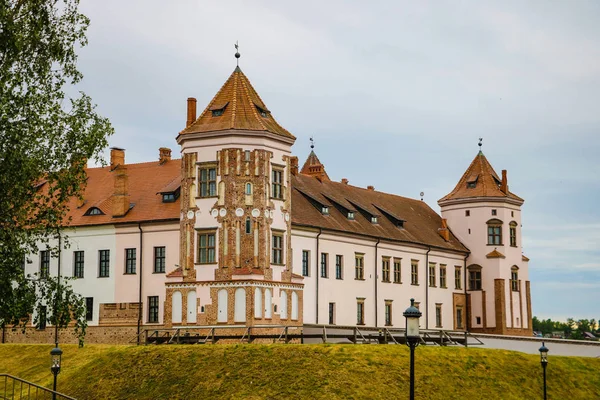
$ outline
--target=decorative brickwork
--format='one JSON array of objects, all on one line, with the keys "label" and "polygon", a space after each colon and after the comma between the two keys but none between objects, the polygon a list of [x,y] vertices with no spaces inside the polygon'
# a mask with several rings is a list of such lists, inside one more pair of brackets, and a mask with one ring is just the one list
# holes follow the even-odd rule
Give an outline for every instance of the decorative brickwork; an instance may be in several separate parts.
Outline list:
[{"label": "decorative brickwork", "polygon": [[195,179],[196,153],[187,153],[183,155],[181,167],[182,182],[181,189],[181,198],[180,202],[181,208],[180,233],[180,267],[182,267],[183,281],[195,281],[196,277],[194,266],[194,254],[195,232],[194,228],[196,219],[195,214],[197,208],[194,201],[195,191]]},{"label": "decorative brickwork", "polygon": [[99,325],[124,325],[137,324],[139,313],[139,303],[115,303],[99,304]]}]

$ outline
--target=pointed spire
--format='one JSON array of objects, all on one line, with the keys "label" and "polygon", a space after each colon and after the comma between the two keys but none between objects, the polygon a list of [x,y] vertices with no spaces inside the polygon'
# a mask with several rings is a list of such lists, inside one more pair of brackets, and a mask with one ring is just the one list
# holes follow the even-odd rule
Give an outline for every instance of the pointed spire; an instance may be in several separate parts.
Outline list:
[{"label": "pointed spire", "polygon": [[[522,199],[509,191],[506,184],[496,173],[481,150],[480,150],[467,169],[452,192],[451,192],[437,202],[440,203],[450,200],[474,198],[487,197],[507,197],[522,202]],[[482,139],[480,138],[479,146],[481,147],[482,143]]]},{"label": "pointed spire", "polygon": [[325,170],[324,165],[320,161],[314,151],[314,141],[313,137],[310,137],[311,146],[311,151],[300,172],[301,174],[310,176],[314,176],[321,180],[330,180]]}]

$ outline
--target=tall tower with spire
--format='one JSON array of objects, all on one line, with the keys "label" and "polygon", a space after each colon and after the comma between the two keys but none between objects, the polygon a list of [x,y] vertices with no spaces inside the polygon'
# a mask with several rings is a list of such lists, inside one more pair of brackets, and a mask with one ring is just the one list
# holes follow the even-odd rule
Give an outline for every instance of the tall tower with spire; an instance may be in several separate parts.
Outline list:
[{"label": "tall tower with spire", "polygon": [[[188,99],[187,124],[177,137],[182,154],[180,253],[179,269],[168,278],[165,308],[165,324],[188,325],[301,325],[302,321],[302,280],[293,277],[291,266],[291,192],[290,188],[291,148],[296,138],[277,122],[238,64],[228,79],[202,112],[196,117],[195,99]],[[181,301],[182,316],[178,315]],[[235,52],[239,64],[239,52]]]},{"label": "tall tower with spire", "polygon": [[532,325],[530,286],[528,275],[528,259],[522,253],[521,224],[521,208],[524,200],[510,191],[508,186],[507,171],[503,169],[501,177],[497,174],[481,150],[482,143],[480,138],[480,150],[455,187],[450,193],[438,201],[442,212],[442,218],[446,219],[450,230],[470,251],[466,264],[465,274],[468,297],[468,314],[469,327],[472,332],[525,335],[531,335]]}]

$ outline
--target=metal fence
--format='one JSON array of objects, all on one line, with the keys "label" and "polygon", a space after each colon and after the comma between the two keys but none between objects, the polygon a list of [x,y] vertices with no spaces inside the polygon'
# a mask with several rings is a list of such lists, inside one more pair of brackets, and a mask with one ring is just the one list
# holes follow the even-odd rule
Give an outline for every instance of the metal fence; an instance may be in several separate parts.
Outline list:
[{"label": "metal fence", "polygon": [[37,399],[62,400],[77,400],[74,398],[22,379],[6,374],[0,374],[0,391],[1,399],[4,400],[11,399],[9,400],[22,399],[33,400]]}]

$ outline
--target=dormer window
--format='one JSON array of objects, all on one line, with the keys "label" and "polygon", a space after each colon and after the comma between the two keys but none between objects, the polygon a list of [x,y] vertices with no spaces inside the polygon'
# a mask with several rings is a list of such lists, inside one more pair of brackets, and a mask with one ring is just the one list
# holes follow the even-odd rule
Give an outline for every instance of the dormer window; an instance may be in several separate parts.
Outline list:
[{"label": "dormer window", "polygon": [[378,217],[376,216],[372,216],[371,219],[371,223],[376,224],[378,223]]},{"label": "dormer window", "polygon": [[99,208],[95,207],[92,207],[83,215],[87,216],[104,215],[104,214]]},{"label": "dormer window", "polygon": [[329,215],[329,207],[325,206],[323,206],[321,210],[322,214],[325,215]]},{"label": "dormer window", "polygon": [[227,103],[216,105],[210,108],[211,114],[212,112],[212,117],[215,117],[222,116],[228,104],[228,101]]},{"label": "dormer window", "polygon": [[348,212],[348,219],[350,220],[354,220],[355,218],[355,213],[353,212]]},{"label": "dormer window", "polygon": [[476,188],[476,184],[478,179],[478,175],[474,175],[476,176],[471,176],[467,181],[467,188],[471,189],[472,188]]},{"label": "dormer window", "polygon": [[266,118],[270,112],[270,111],[263,107],[255,103],[255,106],[258,112],[261,116],[261,117]]},{"label": "dormer window", "polygon": [[403,229],[404,227],[403,225],[404,221],[398,221],[396,225],[399,228]]}]

